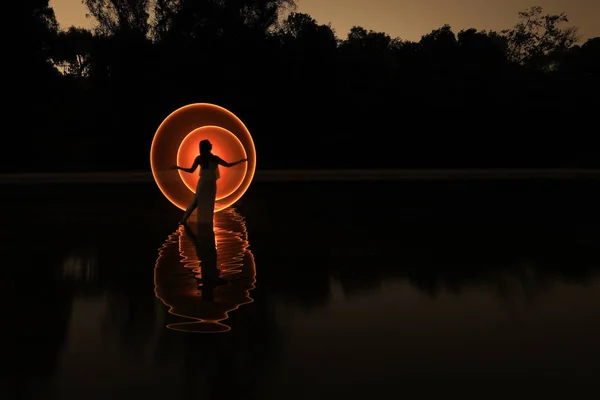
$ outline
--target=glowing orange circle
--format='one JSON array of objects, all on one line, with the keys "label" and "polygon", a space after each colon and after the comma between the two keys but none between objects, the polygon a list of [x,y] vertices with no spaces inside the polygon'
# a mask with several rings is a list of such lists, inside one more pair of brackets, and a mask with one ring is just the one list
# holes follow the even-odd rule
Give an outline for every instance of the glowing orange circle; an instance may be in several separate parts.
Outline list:
[{"label": "glowing orange circle", "polygon": [[[247,128],[239,118],[227,109],[213,104],[205,103],[197,103],[184,106],[176,110],[166,117],[157,130],[153,139],[150,152],[150,163],[153,176],[160,190],[170,202],[182,210],[187,208],[194,196],[193,191],[185,184],[177,170],[170,169],[171,166],[177,163],[179,150],[186,137],[193,131],[199,128],[211,126],[223,128],[231,133],[240,141],[248,159],[245,168],[245,174],[241,183],[232,193],[216,201],[215,206],[215,213],[230,206],[240,199],[248,188],[254,176],[256,165],[256,153],[253,140]],[[214,147],[220,146],[225,135],[220,135],[212,141]],[[224,159],[229,163],[238,160]],[[243,168],[238,165],[230,169]],[[221,185],[221,179],[217,185]],[[192,164],[183,166],[188,167]]]},{"label": "glowing orange circle", "polygon": [[[191,166],[199,153],[199,144],[201,140],[207,139],[213,144],[213,148],[212,152],[226,161],[235,161],[246,158],[247,154],[240,140],[231,132],[223,128],[216,126],[206,126],[196,129],[189,133],[180,144],[177,156],[177,165],[184,166]],[[247,167],[246,163],[242,163],[230,168],[219,166],[220,178],[218,182],[216,200],[222,200],[236,191],[242,183],[247,171]],[[200,167],[193,173],[189,173],[179,170],[180,177],[191,192],[195,192],[199,174]]]}]

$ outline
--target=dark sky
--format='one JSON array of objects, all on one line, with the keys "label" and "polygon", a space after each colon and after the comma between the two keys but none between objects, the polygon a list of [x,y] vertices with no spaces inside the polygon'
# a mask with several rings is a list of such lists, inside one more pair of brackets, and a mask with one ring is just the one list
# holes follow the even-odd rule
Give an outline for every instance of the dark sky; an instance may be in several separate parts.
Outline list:
[{"label": "dark sky", "polygon": [[[321,24],[331,23],[338,37],[345,38],[351,26],[358,25],[368,29],[385,32],[394,37],[410,40],[418,41],[421,36],[448,23],[455,32],[465,28],[476,28],[480,30],[499,30],[511,27],[515,24],[518,12],[534,5],[541,5],[546,13],[556,13],[565,12],[573,25],[579,27],[579,32],[583,40],[600,35],[600,0],[297,0],[298,11],[310,14]],[[85,18],[86,9],[80,0],[50,0],[50,4],[55,10],[59,23],[65,28],[71,25],[90,27],[91,21]]]}]

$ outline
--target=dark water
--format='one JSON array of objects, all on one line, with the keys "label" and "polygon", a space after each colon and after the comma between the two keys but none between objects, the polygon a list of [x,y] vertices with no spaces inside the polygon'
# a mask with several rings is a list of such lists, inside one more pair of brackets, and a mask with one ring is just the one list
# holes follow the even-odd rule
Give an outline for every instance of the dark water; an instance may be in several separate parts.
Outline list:
[{"label": "dark water", "polygon": [[182,213],[167,202],[153,185],[76,185],[3,187],[0,294],[3,304],[0,399],[296,399],[388,397],[437,398],[441,396],[530,398],[534,396],[582,398],[597,390],[600,373],[600,188],[597,181],[542,181],[488,182],[333,183],[307,184],[255,183],[235,208],[219,214],[216,219],[217,262],[224,280],[207,296],[193,235],[175,225]]}]

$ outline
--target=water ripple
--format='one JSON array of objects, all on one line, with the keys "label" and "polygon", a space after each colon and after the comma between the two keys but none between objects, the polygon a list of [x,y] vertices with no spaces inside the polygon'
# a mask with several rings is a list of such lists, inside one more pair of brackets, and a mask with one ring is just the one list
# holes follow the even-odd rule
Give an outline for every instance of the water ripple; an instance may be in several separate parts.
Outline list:
[{"label": "water ripple", "polygon": [[160,249],[154,270],[155,284],[155,294],[169,309],[170,314],[194,320],[190,322],[171,323],[166,326],[170,329],[189,332],[222,332],[230,330],[230,326],[223,323],[229,316],[230,312],[245,304],[251,303],[250,291],[255,288],[256,276],[254,258],[249,248],[248,236],[244,218],[233,207],[215,214],[214,229],[206,229],[191,220],[188,229],[181,227],[169,236]]}]

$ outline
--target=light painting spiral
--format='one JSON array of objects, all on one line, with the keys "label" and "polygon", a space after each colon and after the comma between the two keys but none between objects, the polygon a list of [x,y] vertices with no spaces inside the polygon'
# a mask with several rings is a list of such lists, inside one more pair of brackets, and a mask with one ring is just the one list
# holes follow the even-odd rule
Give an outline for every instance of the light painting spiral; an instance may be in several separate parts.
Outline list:
[{"label": "light painting spiral", "polygon": [[199,169],[192,174],[170,169],[175,164],[189,168],[199,153],[198,142],[207,138],[213,145],[213,153],[228,162],[233,162],[246,157],[249,162],[229,168],[220,168],[221,176],[217,185],[215,213],[230,206],[240,199],[248,188],[254,176],[256,165],[256,153],[253,140],[247,128],[237,116],[225,108],[210,103],[195,103],[180,108],[173,112],[161,123],[153,138],[150,154],[151,171],[158,187],[169,201],[182,210],[186,209],[194,197],[196,184],[199,177]]}]

